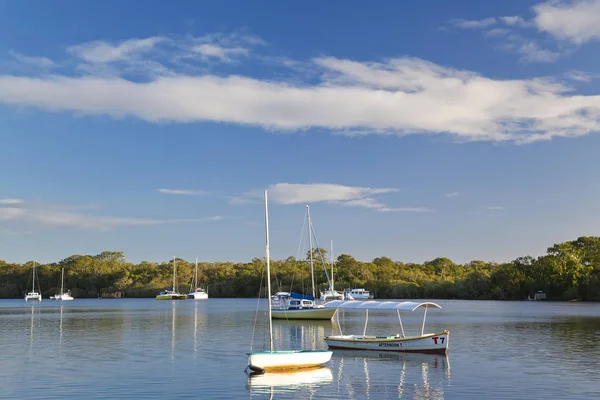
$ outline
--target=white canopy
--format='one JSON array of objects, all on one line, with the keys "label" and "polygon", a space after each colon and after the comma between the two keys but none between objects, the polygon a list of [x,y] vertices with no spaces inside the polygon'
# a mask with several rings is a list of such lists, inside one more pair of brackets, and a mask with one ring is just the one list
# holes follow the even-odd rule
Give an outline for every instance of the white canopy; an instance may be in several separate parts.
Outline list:
[{"label": "white canopy", "polygon": [[419,308],[442,308],[438,304],[431,302],[425,302],[421,303],[413,302],[400,302],[386,301],[382,302],[373,300],[367,301],[350,301],[334,300],[325,304],[325,308],[355,309],[371,309],[392,310],[413,311]]}]

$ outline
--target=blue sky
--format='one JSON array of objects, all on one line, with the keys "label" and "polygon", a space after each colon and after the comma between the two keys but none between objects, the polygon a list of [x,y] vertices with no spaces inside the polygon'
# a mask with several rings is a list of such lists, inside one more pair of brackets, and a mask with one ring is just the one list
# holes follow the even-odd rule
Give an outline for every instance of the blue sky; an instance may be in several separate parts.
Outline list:
[{"label": "blue sky", "polygon": [[526,1],[326,2],[178,1],[176,6],[163,2],[92,1],[8,2],[0,2],[0,223],[0,258],[9,261],[56,261],[74,254],[96,254],[104,250],[122,250],[130,261],[164,261],[175,255],[187,259],[246,261],[264,255],[262,189],[269,188],[272,257],[281,258],[296,254],[304,217],[304,204],[310,204],[315,229],[322,247],[333,240],[335,253],[348,253],[363,261],[380,256],[417,263],[444,255],[459,263],[475,259],[506,261],[525,254],[540,255],[553,243],[599,233],[600,220],[600,90],[599,79],[600,0],[554,2]]}]

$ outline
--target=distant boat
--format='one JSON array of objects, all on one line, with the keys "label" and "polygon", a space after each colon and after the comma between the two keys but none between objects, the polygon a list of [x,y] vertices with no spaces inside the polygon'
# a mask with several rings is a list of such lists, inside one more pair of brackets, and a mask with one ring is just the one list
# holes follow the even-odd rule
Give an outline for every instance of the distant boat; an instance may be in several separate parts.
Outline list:
[{"label": "distant boat", "polygon": [[[362,335],[345,335],[340,331],[339,335],[326,336],[324,339],[330,349],[349,349],[406,352],[419,352],[445,354],[448,348],[449,334],[447,330],[437,333],[424,333],[424,327],[428,308],[442,308],[438,304],[430,302],[416,303],[417,302],[367,301],[334,301],[325,305],[342,309],[358,309],[365,310],[365,323]],[[396,310],[400,324],[401,334],[396,333],[378,336],[366,335],[369,309],[378,310]],[[414,311],[420,308],[425,309],[420,334],[409,336],[405,335],[404,329],[400,315],[400,311]]]},{"label": "distant boat", "polygon": [[333,245],[333,240],[330,243],[330,265],[331,267],[330,286],[328,290],[321,292],[320,301],[327,302],[333,300],[344,300],[344,294],[334,289],[334,268]]},{"label": "distant boat", "polygon": [[192,283],[190,288],[190,292],[187,295],[187,299],[191,299],[198,300],[208,299],[208,293],[202,288],[198,288],[198,258],[196,258],[196,262],[195,266],[194,275],[192,279]]},{"label": "distant boat", "polygon": [[267,299],[268,323],[269,351],[248,352],[248,368],[256,373],[261,373],[275,371],[281,371],[304,368],[318,367],[328,362],[331,358],[333,352],[326,350],[290,350],[274,351],[271,312],[272,314],[271,305],[270,259],[268,220],[268,209],[267,190],[264,194],[265,206],[265,241],[267,273]]},{"label": "distant boat", "polygon": [[347,300],[362,300],[371,299],[375,297],[368,291],[363,288],[361,288],[351,289],[349,288],[344,290],[344,298]]},{"label": "distant boat", "polygon": [[530,296],[528,296],[527,300],[530,301],[538,301],[545,300],[546,298],[546,294],[542,291],[538,291],[534,294],[533,298]]},{"label": "distant boat", "polygon": [[[35,262],[34,262],[32,270],[32,291],[27,293],[25,296],[25,301],[32,300],[37,300],[41,302],[42,300],[41,289],[39,293],[35,290],[35,286],[36,280],[35,282],[36,272],[36,266]],[[39,279],[38,281],[38,286],[39,284]]]},{"label": "distant boat", "polygon": [[55,296],[50,296],[51,301],[52,300],[67,301],[74,300],[74,299],[71,295],[71,294],[70,290],[64,291],[64,266],[62,269],[61,275],[61,279],[60,292],[54,295]]},{"label": "distant boat", "polygon": [[185,300],[187,296],[183,294],[178,293],[177,289],[176,278],[176,259],[174,256],[173,263],[173,288],[162,291],[156,296],[156,300]]},{"label": "distant boat", "polygon": [[[312,287],[312,296],[294,293],[280,292],[273,296],[272,310],[271,314],[273,319],[284,319],[289,320],[293,319],[312,320],[331,320],[335,314],[336,309],[324,308],[323,302],[320,303],[315,300],[315,284],[314,273],[313,250],[312,240],[314,233],[311,220],[309,207],[307,204],[306,209],[306,213],[308,224],[309,248],[309,253]],[[323,263],[323,265],[328,282],[327,271]],[[330,289],[332,284],[329,284]]]}]

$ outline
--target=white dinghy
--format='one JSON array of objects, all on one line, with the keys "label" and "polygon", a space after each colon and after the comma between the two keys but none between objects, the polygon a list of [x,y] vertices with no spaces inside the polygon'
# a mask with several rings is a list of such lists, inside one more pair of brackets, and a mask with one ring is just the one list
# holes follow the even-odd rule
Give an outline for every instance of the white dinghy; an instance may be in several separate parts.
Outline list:
[{"label": "white dinghy", "polygon": [[278,351],[274,350],[272,326],[271,305],[270,261],[268,218],[268,208],[267,191],[264,192],[265,206],[266,255],[267,277],[267,298],[268,322],[269,326],[268,331],[270,349],[268,351],[252,352],[247,353],[248,357],[248,368],[253,371],[259,373],[317,367],[327,363],[331,358],[333,352],[326,350],[283,350]]},{"label": "white dinghy", "polygon": [[[424,328],[428,308],[442,308],[438,304],[430,302],[416,303],[418,302],[366,301],[333,301],[326,304],[326,307],[335,307],[341,309],[365,309],[365,323],[362,335],[343,335],[339,320],[339,312],[337,320],[340,335],[332,335],[324,338],[330,349],[352,349],[386,351],[416,352],[445,354],[448,348],[449,331],[445,330],[439,333],[425,333]],[[388,335],[376,336],[366,335],[369,309],[380,310],[396,310],[400,326],[401,333],[396,333]],[[420,308],[425,310],[420,335],[406,336],[399,311],[413,311]]]}]

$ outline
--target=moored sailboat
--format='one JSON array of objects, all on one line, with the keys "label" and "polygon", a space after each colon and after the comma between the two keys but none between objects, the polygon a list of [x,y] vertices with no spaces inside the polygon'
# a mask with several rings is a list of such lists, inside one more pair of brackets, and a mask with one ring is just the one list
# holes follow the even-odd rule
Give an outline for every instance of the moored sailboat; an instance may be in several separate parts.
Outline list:
[{"label": "moored sailboat", "polygon": [[176,259],[174,256],[173,263],[173,285],[172,289],[167,289],[161,292],[156,296],[156,300],[185,300],[187,295],[178,293],[177,289],[176,272]]},{"label": "moored sailboat", "polygon": [[208,291],[198,287],[198,258],[196,258],[195,268],[191,286],[190,291],[187,295],[187,299],[191,299],[198,300],[208,299]]},{"label": "moored sailboat", "polygon": [[63,266],[61,273],[61,281],[60,292],[50,297],[51,300],[68,301],[74,300],[74,299],[71,295],[70,289],[65,292],[64,287],[64,268]]},{"label": "moored sailboat", "polygon": [[266,262],[267,270],[267,297],[269,349],[268,351],[251,352],[247,353],[248,357],[248,368],[253,371],[258,373],[316,367],[327,363],[331,358],[333,352],[326,350],[274,350],[272,326],[270,267],[269,233],[268,224],[268,204],[267,193],[266,189],[264,193],[265,207]]},{"label": "moored sailboat", "polygon": [[[32,300],[37,300],[41,302],[42,301],[41,288],[39,292],[36,291],[35,283],[36,283],[35,277],[36,279],[36,266],[35,261],[32,268],[32,290],[25,295],[25,301]],[[38,280],[38,286],[39,284],[39,278]]]}]

